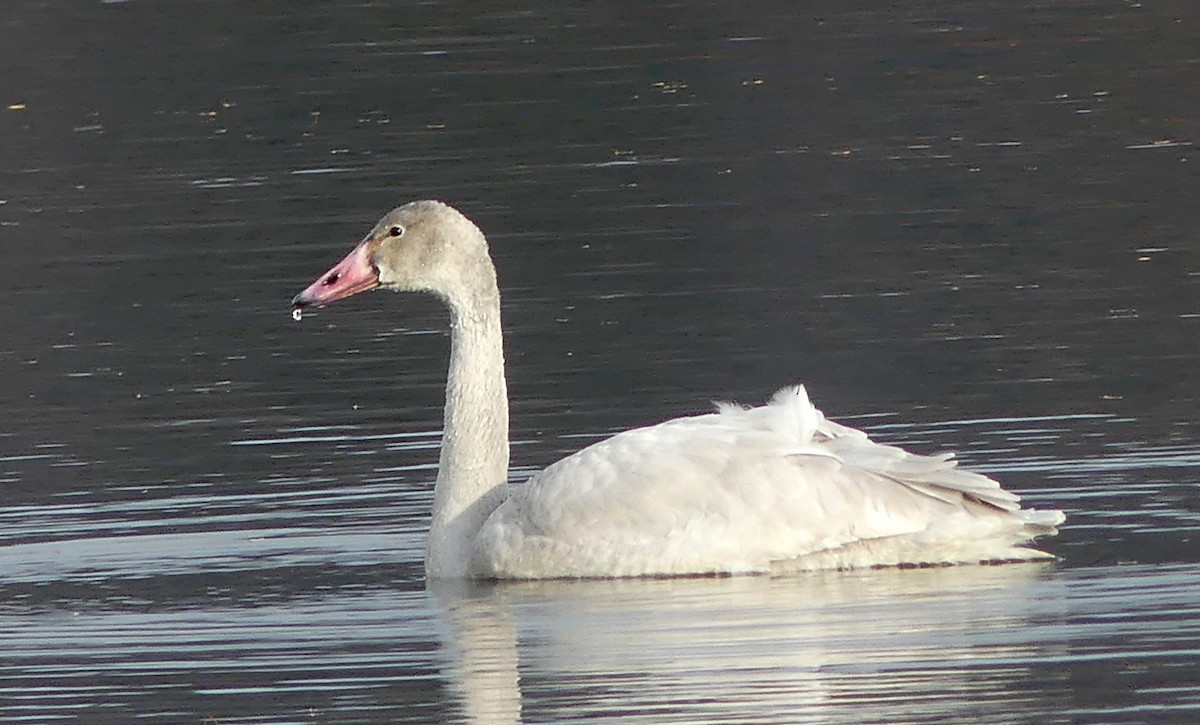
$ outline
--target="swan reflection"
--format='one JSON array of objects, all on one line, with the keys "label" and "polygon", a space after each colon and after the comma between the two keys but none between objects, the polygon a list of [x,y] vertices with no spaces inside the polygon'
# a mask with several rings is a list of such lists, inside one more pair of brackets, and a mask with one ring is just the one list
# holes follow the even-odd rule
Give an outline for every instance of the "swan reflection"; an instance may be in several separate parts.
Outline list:
[{"label": "swan reflection", "polygon": [[1056,581],[1038,577],[1045,565],[1022,565],[816,573],[780,578],[759,577],[476,583],[441,581],[429,583],[442,615],[450,681],[466,722],[488,723],[579,719],[639,722],[849,722],[910,720],[919,710],[921,717],[973,718],[1000,708],[1015,717],[1023,705],[1044,713],[1048,703],[1028,701],[1029,661],[1045,654],[1043,644],[1033,639],[1031,620],[1057,612]]}]

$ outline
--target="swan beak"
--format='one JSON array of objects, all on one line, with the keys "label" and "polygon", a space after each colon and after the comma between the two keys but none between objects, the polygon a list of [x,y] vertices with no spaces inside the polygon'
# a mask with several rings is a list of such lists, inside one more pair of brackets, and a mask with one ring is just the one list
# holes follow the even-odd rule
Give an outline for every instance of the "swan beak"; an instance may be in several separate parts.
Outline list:
[{"label": "swan beak", "polygon": [[341,261],[312,283],[292,300],[293,310],[300,310],[309,305],[322,306],[333,302],[380,286],[378,271],[370,259],[376,245],[373,239],[365,239]]}]

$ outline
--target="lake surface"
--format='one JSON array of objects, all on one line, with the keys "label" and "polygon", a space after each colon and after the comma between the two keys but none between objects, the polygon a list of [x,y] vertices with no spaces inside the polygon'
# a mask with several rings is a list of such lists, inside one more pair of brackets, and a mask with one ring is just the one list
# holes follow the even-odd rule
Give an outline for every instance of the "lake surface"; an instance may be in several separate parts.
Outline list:
[{"label": "lake surface", "polygon": [[[814,10],[791,3],[573,4],[49,0],[8,6],[0,20],[0,232],[7,260],[0,380],[0,723],[721,722],[1197,722],[1200,713],[1200,245],[1197,241],[1200,19],[1193,3],[851,2]],[[512,413],[513,481],[610,432],[706,409],[713,398],[757,402],[800,380],[824,412],[881,440],[929,453],[952,450],[1038,507],[1064,509],[1068,524],[1042,546],[1059,557],[1053,564],[825,573],[797,577],[426,586],[421,562],[439,440],[447,345],[445,314],[433,299],[374,294],[291,321],[288,300],[347,251],[385,210],[424,196],[452,202],[489,233],[503,290]]]}]

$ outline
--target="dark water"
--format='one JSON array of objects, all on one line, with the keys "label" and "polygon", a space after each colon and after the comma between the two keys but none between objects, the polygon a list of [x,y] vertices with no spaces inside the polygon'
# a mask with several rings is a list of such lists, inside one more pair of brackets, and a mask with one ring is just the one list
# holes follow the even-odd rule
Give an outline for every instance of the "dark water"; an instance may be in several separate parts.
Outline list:
[{"label": "dark water", "polygon": [[[790,3],[572,4],[54,0],[6,5],[0,20],[0,229],[7,267],[0,351],[0,722],[118,723],[471,722],[1193,722],[1200,718],[1200,425],[1200,256],[1197,241],[1200,33],[1194,3],[848,3],[816,9]],[[287,300],[349,248],[384,210],[417,196],[450,200],[489,232],[502,281],[513,408],[514,480],[605,433],[704,408],[712,397],[754,402],[799,379],[828,414],[925,453],[952,449],[1035,504],[1068,512],[1051,565],[836,573],[782,579],[561,583],[426,589],[420,562],[439,433],[446,346],[444,314],[433,300],[376,294],[291,322]]]}]

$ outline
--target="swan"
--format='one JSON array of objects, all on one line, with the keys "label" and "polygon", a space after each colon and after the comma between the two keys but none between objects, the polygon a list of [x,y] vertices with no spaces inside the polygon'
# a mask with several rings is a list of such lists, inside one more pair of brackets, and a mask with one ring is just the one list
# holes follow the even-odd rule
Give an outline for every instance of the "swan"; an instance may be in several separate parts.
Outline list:
[{"label": "swan", "polygon": [[1021,509],[1018,497],[985,476],[957,468],[951,454],[924,456],[874,442],[863,432],[827,419],[810,401],[803,386],[785,387],[759,408],[720,404],[717,411],[621,432],[554,463],[510,492],[506,482],[509,457],[508,412],[498,285],[485,237],[476,225],[449,205],[424,199],[403,205],[386,214],[347,256],[293,299],[293,316],[300,319],[306,306],[323,305],[375,288],[434,293],[449,307],[451,337],[443,435],[424,565],[428,579],[519,579],[761,574],[818,569],[1018,561],[1055,557],[1024,545],[1038,535],[1053,534],[1065,517],[1061,511]]}]

